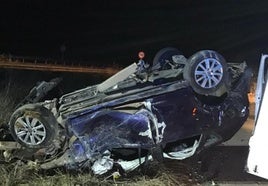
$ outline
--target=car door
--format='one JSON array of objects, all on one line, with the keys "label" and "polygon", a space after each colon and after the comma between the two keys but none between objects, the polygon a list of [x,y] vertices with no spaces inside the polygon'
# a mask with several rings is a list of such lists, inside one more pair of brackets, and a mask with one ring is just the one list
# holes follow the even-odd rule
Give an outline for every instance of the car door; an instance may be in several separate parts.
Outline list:
[{"label": "car door", "polygon": [[260,64],[258,75],[255,102],[256,100],[255,107],[255,126],[252,137],[250,138],[249,145],[249,151],[247,163],[247,172],[251,174],[256,175],[268,179],[268,149],[267,151],[268,143],[268,113],[267,115],[268,107],[268,88],[267,84],[268,78],[268,55],[262,55],[261,59]]}]

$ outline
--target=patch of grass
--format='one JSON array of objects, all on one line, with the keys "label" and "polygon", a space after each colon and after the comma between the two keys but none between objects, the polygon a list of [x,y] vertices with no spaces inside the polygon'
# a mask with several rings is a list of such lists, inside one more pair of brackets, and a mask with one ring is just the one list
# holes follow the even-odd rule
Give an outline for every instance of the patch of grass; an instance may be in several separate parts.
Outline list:
[{"label": "patch of grass", "polygon": [[119,178],[113,179],[112,174],[107,176],[96,176],[87,171],[83,173],[79,172],[80,173],[71,172],[73,173],[60,171],[53,173],[55,174],[48,175],[41,173],[36,170],[29,170],[22,162],[18,161],[18,162],[11,164],[7,165],[0,165],[0,175],[1,185],[39,185],[37,186],[64,185],[91,186],[122,186],[160,186],[164,185],[171,186],[180,186],[195,185],[196,183],[190,180],[188,175],[184,173],[175,173],[171,171],[166,167],[157,165],[151,166],[149,172],[145,173],[141,173],[140,171],[135,171],[129,175],[125,175]]}]

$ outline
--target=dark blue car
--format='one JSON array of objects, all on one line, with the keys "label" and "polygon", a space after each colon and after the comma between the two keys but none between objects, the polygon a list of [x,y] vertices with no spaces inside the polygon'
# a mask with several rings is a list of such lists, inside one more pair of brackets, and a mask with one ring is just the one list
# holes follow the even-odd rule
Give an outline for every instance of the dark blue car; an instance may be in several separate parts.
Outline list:
[{"label": "dark blue car", "polygon": [[35,161],[43,170],[66,165],[69,168],[90,167],[95,174],[103,174],[115,166],[119,166],[126,171],[132,170],[146,161],[153,160],[162,161],[163,157],[181,160],[187,158],[208,147],[230,139],[240,128],[246,120],[249,112],[248,108],[249,104],[247,94],[252,73],[245,63],[226,63],[223,57],[215,51],[207,50],[198,52],[187,59],[176,48],[166,48],[159,51],[156,55],[151,66],[143,60],[144,54],[140,53],[140,59],[138,63],[134,63],[100,84],[87,87],[65,95],[58,99],[26,104],[17,109],[13,114],[9,123],[9,129],[14,140],[20,144],[8,159],[21,158],[27,161]]}]

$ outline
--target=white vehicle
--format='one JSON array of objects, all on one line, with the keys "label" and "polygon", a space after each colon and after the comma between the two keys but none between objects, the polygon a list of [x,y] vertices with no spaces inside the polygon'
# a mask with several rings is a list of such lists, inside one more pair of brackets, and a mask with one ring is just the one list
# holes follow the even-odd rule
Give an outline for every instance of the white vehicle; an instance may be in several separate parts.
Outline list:
[{"label": "white vehicle", "polygon": [[247,171],[248,173],[268,179],[268,148],[267,150],[268,144],[267,135],[268,127],[268,112],[267,114],[268,108],[268,88],[267,84],[268,80],[268,55],[262,55],[259,69],[257,83],[255,99],[255,126],[252,137],[250,138],[249,145],[249,153],[247,163]]}]

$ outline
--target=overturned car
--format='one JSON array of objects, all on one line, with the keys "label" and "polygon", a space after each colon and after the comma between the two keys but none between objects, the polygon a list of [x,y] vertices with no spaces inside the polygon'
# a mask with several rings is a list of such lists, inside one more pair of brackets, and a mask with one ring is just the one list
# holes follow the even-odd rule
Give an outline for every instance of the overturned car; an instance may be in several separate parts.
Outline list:
[{"label": "overturned car", "polygon": [[[122,70],[102,83],[84,88],[64,95],[58,99],[49,100],[41,102],[35,99],[19,107],[13,114],[10,119],[8,128],[14,142],[1,141],[0,148],[6,161],[12,161],[18,159],[28,162],[34,162],[40,169],[48,169],[65,166],[71,169],[85,167],[91,168],[95,174],[102,174],[110,170],[114,167],[120,167],[126,171],[132,170],[145,162],[154,159],[162,162],[163,158],[168,158],[181,160],[187,158],[212,145],[218,144],[231,138],[240,128],[248,117],[248,99],[247,94],[252,73],[245,63],[226,63],[223,57],[215,51],[207,50],[197,52],[187,59],[175,48],[164,48],[157,53],[151,66],[143,60],[144,54],[140,53],[140,60]],[[36,91],[36,98],[41,94]]]}]

